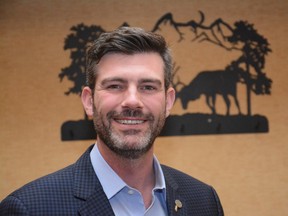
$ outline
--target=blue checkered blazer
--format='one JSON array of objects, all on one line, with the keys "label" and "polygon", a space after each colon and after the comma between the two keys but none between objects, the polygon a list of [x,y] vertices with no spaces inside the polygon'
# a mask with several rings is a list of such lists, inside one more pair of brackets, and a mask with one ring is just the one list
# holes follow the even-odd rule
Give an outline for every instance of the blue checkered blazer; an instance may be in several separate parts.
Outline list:
[{"label": "blue checkered blazer", "polygon": [[[96,176],[91,163],[89,154],[92,148],[92,145],[80,158],[76,163],[56,172],[29,183],[11,194],[0,203],[0,216],[22,215],[39,216],[71,216],[75,215],[88,216],[110,216],[114,215],[113,211],[99,181]],[[166,183],[167,191],[167,203],[169,215],[188,216],[220,216],[224,215],[220,201],[215,191],[212,187],[205,184],[191,177],[172,168],[162,165]],[[175,211],[175,202],[176,198],[182,202],[182,207]]]}]

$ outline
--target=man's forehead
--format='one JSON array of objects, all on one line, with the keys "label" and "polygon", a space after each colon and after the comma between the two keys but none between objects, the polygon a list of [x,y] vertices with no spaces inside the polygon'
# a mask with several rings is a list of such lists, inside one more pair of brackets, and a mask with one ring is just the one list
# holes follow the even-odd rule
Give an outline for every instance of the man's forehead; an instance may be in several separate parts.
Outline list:
[{"label": "man's forehead", "polygon": [[98,81],[102,82],[100,83],[103,85],[116,82],[121,83],[128,83],[134,81],[132,82],[137,82],[139,84],[147,83],[151,83],[159,85],[161,85],[163,84],[163,80],[159,79],[160,78],[146,77],[146,76],[141,78],[141,77],[133,79],[134,78],[125,77],[116,76],[112,77],[108,77]]},{"label": "man's forehead", "polygon": [[145,52],[141,53],[128,54],[118,53],[108,53],[101,58],[97,65],[97,68],[105,66],[105,67],[113,65],[122,65],[129,64],[134,65],[132,64],[139,65],[145,65],[150,66],[151,64],[161,66],[164,70],[164,62],[162,58],[159,53],[153,52]]},{"label": "man's forehead", "polygon": [[99,63],[96,67],[97,67],[97,78],[101,77],[101,80],[106,79],[130,79],[134,78],[141,79],[155,79],[164,80],[164,63],[162,59],[159,54],[155,53],[142,53],[130,55],[122,54],[111,53],[106,55]]}]

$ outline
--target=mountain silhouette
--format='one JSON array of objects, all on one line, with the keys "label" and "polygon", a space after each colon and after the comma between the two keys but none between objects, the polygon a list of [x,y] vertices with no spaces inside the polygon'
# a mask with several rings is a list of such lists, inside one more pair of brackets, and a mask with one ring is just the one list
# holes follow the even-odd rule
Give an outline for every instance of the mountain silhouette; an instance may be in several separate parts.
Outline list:
[{"label": "mountain silhouette", "polygon": [[[161,32],[164,26],[167,27],[167,25],[176,31],[179,36],[178,42],[180,42],[186,38],[192,38],[192,42],[202,42],[204,41],[212,43],[228,50],[238,49],[235,44],[231,44],[227,39],[233,34],[233,30],[231,26],[225,22],[220,18],[208,25],[204,25],[205,17],[204,13],[201,11],[199,11],[200,17],[200,21],[191,20],[187,22],[178,22],[174,20],[172,13],[167,13],[162,16],[156,23],[152,29],[152,32]],[[186,35],[185,38],[185,33],[187,29],[191,34],[193,36]]]}]

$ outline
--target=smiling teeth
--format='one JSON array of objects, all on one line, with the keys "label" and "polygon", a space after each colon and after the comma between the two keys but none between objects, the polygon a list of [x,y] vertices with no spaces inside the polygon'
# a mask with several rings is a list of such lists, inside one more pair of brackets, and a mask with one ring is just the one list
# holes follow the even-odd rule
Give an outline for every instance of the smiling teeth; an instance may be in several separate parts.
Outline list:
[{"label": "smiling teeth", "polygon": [[118,123],[125,124],[133,125],[140,124],[144,122],[143,120],[117,120]]}]

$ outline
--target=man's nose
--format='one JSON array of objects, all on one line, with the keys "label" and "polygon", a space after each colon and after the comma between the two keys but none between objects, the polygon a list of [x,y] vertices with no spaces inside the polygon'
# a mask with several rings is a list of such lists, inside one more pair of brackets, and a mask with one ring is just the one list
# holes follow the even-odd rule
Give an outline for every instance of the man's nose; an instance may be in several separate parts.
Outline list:
[{"label": "man's nose", "polygon": [[137,88],[138,87],[130,87],[124,92],[126,93],[122,96],[124,97],[122,103],[122,107],[129,108],[138,109],[143,107],[143,105],[141,95]]}]

